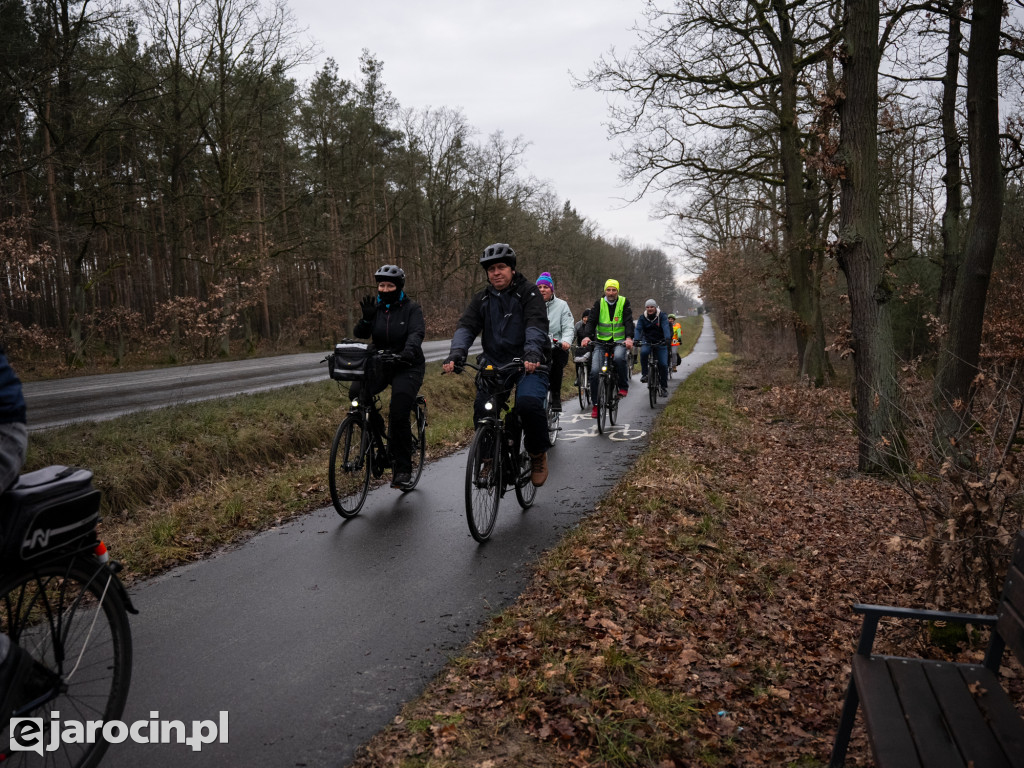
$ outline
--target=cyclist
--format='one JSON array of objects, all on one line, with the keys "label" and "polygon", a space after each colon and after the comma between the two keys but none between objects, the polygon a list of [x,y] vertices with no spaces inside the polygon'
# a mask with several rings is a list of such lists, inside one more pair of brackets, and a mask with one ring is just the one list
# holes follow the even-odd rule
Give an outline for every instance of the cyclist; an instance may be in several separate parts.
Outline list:
[{"label": "cyclist", "polygon": [[671,358],[670,362],[672,371],[675,372],[680,359],[677,349],[681,344],[682,340],[682,332],[681,325],[676,320],[676,315],[669,313],[668,318],[672,333],[671,350]]},{"label": "cyclist", "polygon": [[[627,372],[627,350],[631,350],[633,345],[634,325],[630,303],[625,297],[619,295],[619,281],[609,278],[605,284],[603,297],[598,299],[591,309],[581,344],[584,348],[594,339],[604,342],[624,342],[625,347],[616,346],[613,361],[618,379],[619,397],[627,397],[629,382]],[[591,394],[594,405],[592,409],[592,418],[598,418],[598,388],[600,384],[600,364],[603,356],[594,353],[591,363]]]},{"label": "cyclist", "polygon": [[660,396],[667,397],[668,357],[668,343],[672,337],[672,333],[668,318],[664,312],[659,310],[657,303],[654,299],[647,299],[645,310],[636,323],[634,341],[642,344],[640,353],[642,377],[640,382],[647,383],[649,374],[649,368],[648,363],[653,344],[666,343],[654,348],[657,355],[657,366]]},{"label": "cyclist", "polygon": [[[406,275],[398,265],[384,264],[374,275],[377,282],[377,295],[366,295],[360,302],[362,317],[353,330],[357,338],[370,338],[374,349],[387,351],[400,356],[402,364],[372,365],[373,358],[368,362],[367,381],[372,390],[368,395],[374,395],[382,391],[390,384],[392,388],[388,439],[394,462],[392,487],[406,489],[411,481],[412,460],[412,440],[410,416],[425,375],[425,361],[422,349],[425,325],[421,307],[404,293]],[[351,387],[350,395],[354,400],[362,393],[363,383],[356,381]]]},{"label": "cyclist", "polygon": [[561,389],[564,370],[568,362],[568,352],[574,331],[574,321],[571,310],[566,302],[555,295],[553,279],[549,272],[543,272],[536,281],[538,290],[545,301],[549,326],[548,334],[551,339],[559,343],[552,347],[552,362],[549,376],[551,404],[552,410],[561,412]]},{"label": "cyclist", "polygon": [[[583,337],[583,333],[590,315],[590,308],[587,308],[582,311],[581,319],[575,323],[574,330],[574,345],[580,348]],[[591,358],[591,350],[582,350],[582,354],[577,355],[574,359],[574,362],[588,365]],[[579,379],[574,381],[573,386],[579,387]]]},{"label": "cyclist", "polygon": [[[536,370],[542,363],[549,345],[547,312],[544,301],[535,286],[516,270],[517,255],[507,243],[495,243],[484,249],[479,263],[486,272],[489,285],[473,297],[458,323],[443,370],[449,373],[466,361],[469,349],[476,337],[480,335],[483,351],[480,360],[498,367],[521,358],[526,371],[512,375],[502,384],[509,390],[516,385],[516,410],[523,428],[525,447],[531,458],[531,482],[536,486],[544,485],[548,472],[546,451],[549,445],[544,401],[548,388],[548,376]],[[479,383],[474,404],[474,421],[482,419],[486,415],[485,405],[493,393],[481,390]]]}]

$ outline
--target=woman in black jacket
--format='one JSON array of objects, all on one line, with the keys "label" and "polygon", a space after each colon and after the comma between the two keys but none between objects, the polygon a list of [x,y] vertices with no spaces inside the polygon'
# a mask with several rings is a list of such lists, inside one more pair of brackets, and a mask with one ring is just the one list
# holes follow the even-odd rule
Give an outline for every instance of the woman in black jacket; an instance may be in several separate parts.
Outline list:
[{"label": "woman in black jacket", "polygon": [[[400,362],[371,367],[367,374],[372,396],[382,391],[390,384],[392,388],[390,409],[389,440],[394,463],[393,472],[393,487],[406,488],[411,480],[411,468],[412,438],[410,417],[415,405],[415,400],[424,378],[425,364],[422,348],[425,332],[425,326],[421,306],[407,297],[404,291],[406,273],[396,265],[384,265],[375,274],[377,285],[377,296],[365,296],[360,303],[362,318],[354,327],[354,335],[359,338],[370,338],[374,349],[388,351],[400,357]],[[351,388],[350,395],[355,400],[363,390],[362,382],[355,382]]]}]

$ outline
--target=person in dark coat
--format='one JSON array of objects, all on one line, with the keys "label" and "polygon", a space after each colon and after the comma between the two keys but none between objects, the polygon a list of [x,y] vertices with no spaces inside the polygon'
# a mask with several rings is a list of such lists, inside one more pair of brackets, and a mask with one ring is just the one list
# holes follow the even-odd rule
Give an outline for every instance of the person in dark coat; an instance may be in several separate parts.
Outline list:
[{"label": "person in dark coat", "polygon": [[[371,364],[366,374],[371,396],[391,385],[392,389],[388,433],[393,462],[393,487],[405,489],[411,484],[412,456],[411,414],[425,374],[425,363],[422,347],[425,334],[425,325],[421,306],[405,295],[405,272],[396,265],[383,265],[375,274],[377,293],[363,298],[360,303],[362,314],[353,331],[356,338],[369,338],[375,351],[388,351],[400,357],[400,362],[379,366]],[[354,382],[349,394],[354,400],[363,394],[364,382]]]},{"label": "person in dark coat", "polygon": [[[471,345],[479,334],[483,348],[482,361],[499,367],[518,358],[524,361],[525,370],[503,383],[506,388],[516,387],[516,407],[523,429],[525,447],[531,458],[531,482],[538,487],[546,481],[548,470],[547,461],[548,437],[545,404],[549,383],[547,374],[536,369],[544,362],[550,346],[546,305],[536,286],[516,270],[517,256],[508,244],[496,243],[485,249],[480,261],[487,274],[489,286],[474,295],[459,321],[443,369],[449,373],[464,363]],[[492,393],[478,388],[474,409],[474,421],[484,418],[486,404]]]}]

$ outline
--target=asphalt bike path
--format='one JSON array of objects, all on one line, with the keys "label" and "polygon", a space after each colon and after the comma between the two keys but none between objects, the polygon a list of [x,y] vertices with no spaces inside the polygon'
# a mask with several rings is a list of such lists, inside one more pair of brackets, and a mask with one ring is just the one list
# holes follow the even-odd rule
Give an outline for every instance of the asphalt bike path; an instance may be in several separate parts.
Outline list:
[{"label": "asphalt bike path", "polygon": [[[593,508],[646,447],[648,433],[664,402],[652,410],[637,372],[611,432],[598,436],[595,421],[573,399],[563,403],[562,433],[549,455],[550,474],[531,509],[522,512],[511,491],[502,499],[491,540],[479,546],[469,535],[464,507],[465,450],[426,466],[418,487],[407,495],[385,486],[372,491],[358,517],[344,522],[330,506],[260,534],[238,547],[173,571],[130,590],[140,614],[131,619],[135,654],[132,685],[123,721],[182,720],[188,737],[192,721],[222,722],[220,712],[227,712],[228,738],[195,751],[186,744],[137,744],[130,740],[111,746],[103,768],[208,766],[342,766],[351,761],[357,747],[394,718],[403,702],[415,697],[491,616],[511,604],[527,583],[536,559]],[[711,323],[706,316],[702,336],[669,383],[670,393],[690,373],[717,355]]]}]

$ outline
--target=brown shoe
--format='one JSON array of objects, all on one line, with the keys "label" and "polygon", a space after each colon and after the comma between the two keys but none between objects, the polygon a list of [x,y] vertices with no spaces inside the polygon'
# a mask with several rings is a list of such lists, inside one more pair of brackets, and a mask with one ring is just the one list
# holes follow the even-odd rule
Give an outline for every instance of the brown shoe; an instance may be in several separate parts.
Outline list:
[{"label": "brown shoe", "polygon": [[543,485],[547,478],[548,474],[548,470],[546,452],[535,455],[531,454],[531,481],[533,485],[538,487]]}]

